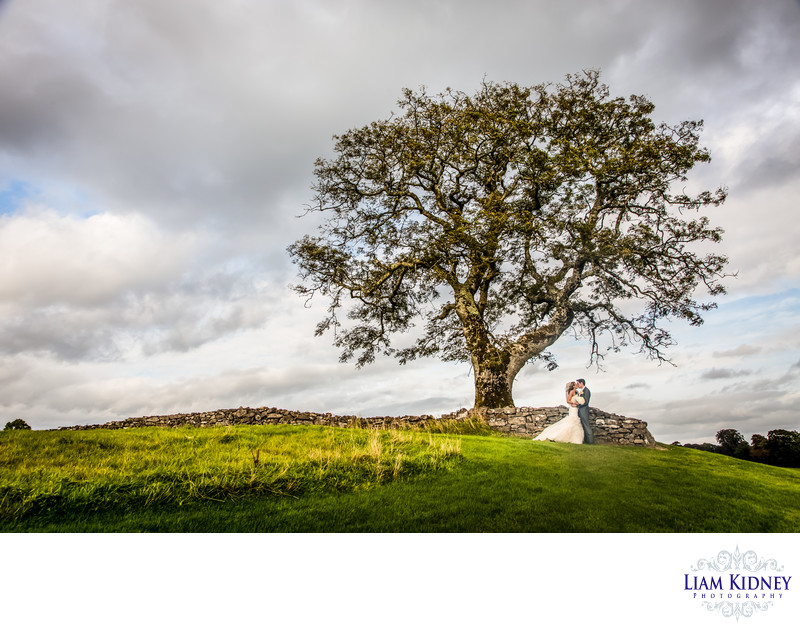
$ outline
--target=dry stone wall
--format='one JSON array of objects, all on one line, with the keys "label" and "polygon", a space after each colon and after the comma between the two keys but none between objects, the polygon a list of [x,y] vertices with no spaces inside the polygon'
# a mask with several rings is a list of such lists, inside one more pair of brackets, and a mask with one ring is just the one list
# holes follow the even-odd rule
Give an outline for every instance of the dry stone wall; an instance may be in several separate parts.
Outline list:
[{"label": "dry stone wall", "polygon": [[[424,428],[427,424],[467,417],[477,413],[494,429],[505,434],[532,438],[549,425],[563,418],[569,410],[564,406],[552,408],[513,407],[496,409],[461,410],[457,412],[440,416],[362,417],[351,415],[338,416],[327,413],[302,412],[285,410],[272,407],[225,409],[208,412],[175,414],[129,418],[125,420],[93,425],[82,425],[58,428],[62,430],[123,429],[141,427],[205,427],[239,425],[318,425],[338,427],[354,427],[376,429],[393,429],[417,425]],[[594,427],[596,443],[632,445],[655,447],[656,443],[643,421],[605,412],[590,407],[590,421]]]},{"label": "dry stone wall", "polygon": [[[558,421],[568,414],[568,409],[565,405],[560,407],[518,408],[482,409],[478,412],[494,429],[507,434],[533,438],[548,426]],[[656,442],[644,421],[606,412],[589,406],[589,421],[592,426],[596,444],[616,444],[655,447]]]}]

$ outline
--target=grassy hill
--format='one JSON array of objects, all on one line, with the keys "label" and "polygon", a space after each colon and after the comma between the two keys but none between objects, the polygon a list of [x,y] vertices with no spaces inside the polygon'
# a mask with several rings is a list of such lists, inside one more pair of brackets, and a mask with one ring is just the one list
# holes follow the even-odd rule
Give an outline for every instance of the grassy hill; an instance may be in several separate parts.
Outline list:
[{"label": "grassy hill", "polygon": [[783,532],[800,530],[800,470],[776,468],[680,447],[656,450],[637,447],[568,445],[492,435],[473,424],[466,428],[471,434],[344,429],[310,426],[279,426],[31,432],[15,431],[0,432],[0,531],[319,532],[351,531],[364,532]]}]

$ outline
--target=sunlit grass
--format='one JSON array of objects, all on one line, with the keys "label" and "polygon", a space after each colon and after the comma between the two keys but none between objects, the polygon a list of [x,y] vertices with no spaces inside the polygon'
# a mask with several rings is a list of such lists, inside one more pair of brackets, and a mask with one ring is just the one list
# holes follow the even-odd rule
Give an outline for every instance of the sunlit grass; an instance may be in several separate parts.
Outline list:
[{"label": "sunlit grass", "polygon": [[40,432],[6,432],[0,435],[0,523],[49,514],[140,508],[211,501],[222,502],[263,495],[297,497],[307,493],[363,489],[427,472],[451,468],[459,459],[460,439],[431,433],[285,426],[231,427],[198,429],[153,429]]}]

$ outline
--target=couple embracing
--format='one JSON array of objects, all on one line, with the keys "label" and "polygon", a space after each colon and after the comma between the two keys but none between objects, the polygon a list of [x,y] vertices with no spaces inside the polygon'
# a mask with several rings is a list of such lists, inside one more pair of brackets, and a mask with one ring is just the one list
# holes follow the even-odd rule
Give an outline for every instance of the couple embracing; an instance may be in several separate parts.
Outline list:
[{"label": "couple embracing", "polygon": [[561,442],[594,444],[593,432],[589,422],[589,405],[591,393],[585,384],[585,379],[578,379],[566,384],[566,400],[569,407],[569,415],[544,429],[534,440]]}]

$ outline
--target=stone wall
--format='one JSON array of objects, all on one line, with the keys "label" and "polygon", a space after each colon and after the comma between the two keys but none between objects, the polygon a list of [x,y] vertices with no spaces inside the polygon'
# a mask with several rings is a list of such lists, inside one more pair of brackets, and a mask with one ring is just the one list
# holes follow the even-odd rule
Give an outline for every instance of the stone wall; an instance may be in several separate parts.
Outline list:
[{"label": "stone wall", "polygon": [[[494,429],[507,434],[533,438],[548,426],[556,422],[568,414],[567,406],[534,408],[526,407],[518,408],[482,409],[477,411]],[[650,433],[644,421],[602,411],[596,408],[589,407],[589,420],[593,428],[596,444],[616,444],[655,447],[657,443]]]},{"label": "stone wall", "polygon": [[[207,412],[137,417],[102,424],[65,427],[58,428],[64,430],[114,429],[125,429],[139,427],[205,427],[239,425],[275,425],[279,424],[302,425],[321,425],[339,427],[349,427],[389,429],[424,423],[436,420],[434,416],[377,417],[365,418],[354,415],[337,416],[329,413],[301,412],[268,407],[251,408],[241,407],[237,409],[225,409]],[[454,415],[445,415],[439,418],[454,418]]]},{"label": "stone wall", "polygon": [[[484,419],[494,429],[505,434],[532,438],[549,425],[567,415],[567,408],[562,406],[553,408],[511,408],[468,410],[463,409],[457,412],[440,416],[362,417],[352,415],[338,416],[327,413],[301,412],[268,407],[228,409],[207,412],[138,417],[96,425],[82,425],[58,428],[64,430],[123,429],[139,427],[204,427],[238,425],[270,425],[279,424],[392,429],[416,425],[422,427],[429,423],[464,418],[476,413]],[[596,443],[632,445],[655,447],[655,441],[643,421],[608,413],[590,407],[590,421],[594,426]]]}]

